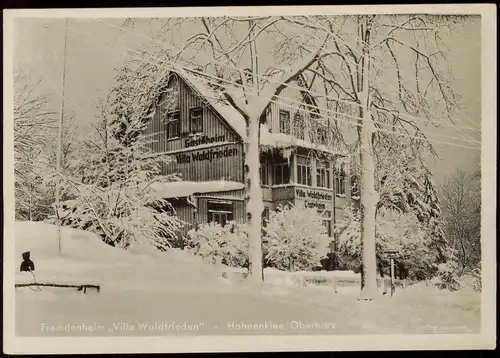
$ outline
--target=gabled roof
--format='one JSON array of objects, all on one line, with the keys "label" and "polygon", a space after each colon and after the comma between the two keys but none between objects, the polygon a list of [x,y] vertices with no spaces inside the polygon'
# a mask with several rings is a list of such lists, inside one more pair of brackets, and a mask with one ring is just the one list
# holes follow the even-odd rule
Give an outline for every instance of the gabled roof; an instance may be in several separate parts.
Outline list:
[{"label": "gabled roof", "polygon": [[192,89],[208,102],[208,103],[231,128],[244,140],[246,136],[246,128],[245,121],[241,114],[231,105],[227,101],[222,95],[222,94],[211,87],[206,82],[196,77],[202,77],[196,75],[187,73],[186,71],[182,72],[175,71],[176,74]]},{"label": "gabled roof", "polygon": [[[222,94],[222,91],[217,90],[208,84],[202,79],[203,75],[188,72],[187,69],[183,71],[174,71],[192,90],[200,95],[215,111],[238,135],[244,141],[246,137],[246,125],[243,117],[226,99]],[[339,155],[347,155],[345,149],[339,147],[334,149],[321,145],[308,142],[283,133],[270,133],[268,125],[262,125],[260,131],[260,140],[262,146],[277,148],[290,148],[296,146],[300,146],[306,148],[319,150]]]}]

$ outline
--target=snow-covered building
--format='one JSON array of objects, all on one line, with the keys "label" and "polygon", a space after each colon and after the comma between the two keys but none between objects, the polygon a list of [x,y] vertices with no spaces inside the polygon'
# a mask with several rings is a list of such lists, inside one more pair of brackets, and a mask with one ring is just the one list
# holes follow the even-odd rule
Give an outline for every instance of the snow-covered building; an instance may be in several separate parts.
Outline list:
[{"label": "snow-covered building", "polygon": [[[228,221],[244,222],[246,217],[244,194],[245,121],[242,115],[225,100],[217,86],[208,82],[204,76],[186,71],[172,73],[169,77],[167,88],[158,99],[146,132],[156,138],[151,150],[171,153],[173,161],[163,166],[164,173],[179,173],[183,181],[158,185],[154,187],[157,194],[171,202],[180,218],[192,225],[214,221],[223,224]],[[316,207],[324,215],[328,233],[332,236],[333,222],[342,218],[342,209],[351,199],[350,181],[347,173],[346,152],[331,136],[324,118],[314,110],[314,100],[297,89],[287,88],[282,93],[279,99],[273,100],[267,110],[261,126],[261,159],[260,178],[265,208],[263,216],[267,217],[270,211],[288,203]]]}]

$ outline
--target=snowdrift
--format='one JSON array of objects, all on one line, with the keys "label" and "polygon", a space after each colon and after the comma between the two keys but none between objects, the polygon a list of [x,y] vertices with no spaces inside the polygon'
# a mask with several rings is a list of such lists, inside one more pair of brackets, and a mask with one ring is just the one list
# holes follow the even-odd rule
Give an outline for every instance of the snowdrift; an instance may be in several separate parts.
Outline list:
[{"label": "snowdrift", "polygon": [[[30,251],[32,259],[36,262],[38,260],[50,260],[60,258],[59,254],[58,237],[58,226],[41,222],[15,222],[15,239],[16,257],[20,260],[23,252]],[[63,257],[69,259],[74,259],[98,262],[108,262],[111,260],[120,260],[127,256],[127,253],[112,247],[106,244],[95,234],[81,230],[65,227],[61,227],[61,252]]]},{"label": "snowdrift", "polygon": [[130,250],[124,250],[107,245],[95,234],[81,230],[61,226],[61,246],[62,258],[59,254],[58,243],[58,229],[55,225],[39,222],[15,222],[16,283],[24,283],[33,282],[34,278],[31,273],[19,272],[22,252],[31,251],[31,258],[35,264],[35,276],[36,282],[67,284],[90,284],[101,285],[103,290],[137,290],[141,291],[154,290],[202,290],[215,284],[221,283],[220,274],[213,266],[206,264],[199,259],[182,250],[172,250],[168,252],[162,252],[146,245],[132,247]]}]

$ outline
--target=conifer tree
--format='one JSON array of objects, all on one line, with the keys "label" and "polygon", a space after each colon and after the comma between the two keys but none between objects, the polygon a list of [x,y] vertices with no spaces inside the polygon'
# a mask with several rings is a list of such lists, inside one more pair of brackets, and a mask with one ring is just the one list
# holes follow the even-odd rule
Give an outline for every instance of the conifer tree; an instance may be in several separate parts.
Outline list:
[{"label": "conifer tree", "polygon": [[118,72],[115,85],[107,99],[100,106],[100,117],[95,128],[95,138],[89,138],[85,143],[85,153],[82,160],[72,161],[72,175],[64,176],[65,194],[74,199],[66,202],[65,223],[80,228],[97,233],[110,245],[126,248],[132,245],[151,244],[161,249],[166,249],[179,233],[184,222],[178,219],[172,206],[156,189],[159,184],[179,179],[176,174],[164,175],[161,170],[163,164],[170,162],[171,158],[165,152],[156,152],[151,150],[154,138],[143,133],[168,80],[168,75],[158,74],[155,66],[138,63],[142,71],[150,75],[134,76],[134,62],[131,58]]}]

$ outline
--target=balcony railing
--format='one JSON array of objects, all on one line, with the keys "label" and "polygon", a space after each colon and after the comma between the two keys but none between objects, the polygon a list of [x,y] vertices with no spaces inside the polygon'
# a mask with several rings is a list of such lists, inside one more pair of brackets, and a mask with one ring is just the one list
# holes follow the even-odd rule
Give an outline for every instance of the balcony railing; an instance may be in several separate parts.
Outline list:
[{"label": "balcony railing", "polygon": [[334,190],[325,188],[308,186],[294,183],[287,184],[277,185],[271,186],[272,196],[272,201],[295,200],[297,199],[312,202],[335,202],[335,207],[342,207],[347,204],[349,198],[345,195],[336,194],[334,199]]}]

